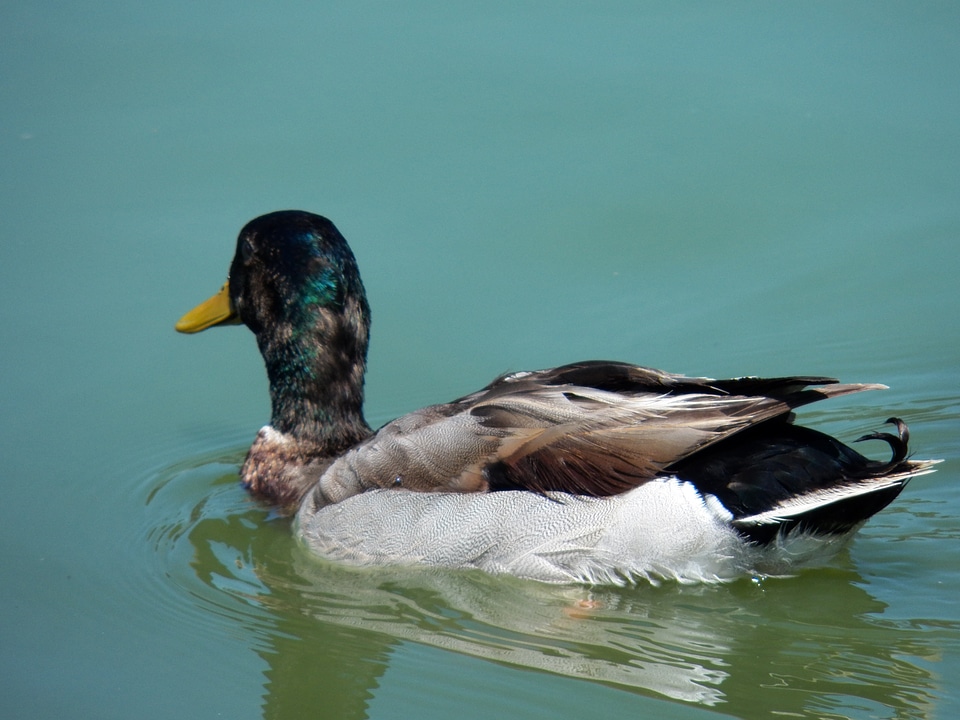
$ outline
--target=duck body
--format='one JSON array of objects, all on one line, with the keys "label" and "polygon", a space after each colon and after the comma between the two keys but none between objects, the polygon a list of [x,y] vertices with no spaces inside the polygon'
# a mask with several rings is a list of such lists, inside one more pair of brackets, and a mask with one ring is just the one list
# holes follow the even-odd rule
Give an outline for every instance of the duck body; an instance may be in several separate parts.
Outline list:
[{"label": "duck body", "polygon": [[752,573],[783,574],[832,554],[871,516],[893,501],[911,478],[932,471],[933,462],[908,460],[906,424],[891,417],[896,433],[875,433],[859,438],[885,441],[893,451],[890,461],[872,461],[830,435],[793,424],[793,409],[819,400],[884,387],[817,377],[696,379],[624,363],[589,361],[547,370],[506,374],[476,393],[403,416],[373,432],[362,418],[363,386],[370,313],[354,258],[344,239],[328,219],[299,211],[284,211],[256,218],[241,231],[228,283],[220,293],[183,317],[176,329],[190,332],[241,321],[254,331],[267,368],[273,409],[271,423],[259,432],[240,473],[250,493],[297,517],[296,530],[310,550],[334,559],[369,565],[408,563],[479,569],[550,582],[624,582],[634,580],[720,581]]}]

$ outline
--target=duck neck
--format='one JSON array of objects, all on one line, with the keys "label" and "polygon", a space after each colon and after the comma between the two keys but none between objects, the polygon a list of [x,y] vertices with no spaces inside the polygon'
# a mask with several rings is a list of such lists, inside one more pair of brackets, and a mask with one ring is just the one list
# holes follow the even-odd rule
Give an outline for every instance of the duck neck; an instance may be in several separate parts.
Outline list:
[{"label": "duck neck", "polygon": [[372,434],[363,416],[363,391],[366,348],[357,348],[357,352],[331,352],[322,344],[287,341],[261,347],[266,363],[272,405],[271,424],[274,429],[297,441],[303,453],[314,458],[335,457]]},{"label": "duck neck", "polygon": [[[248,491],[285,515],[295,512],[305,494],[315,485],[334,459],[372,434],[362,414],[365,350],[350,362],[346,362],[343,355],[334,356],[317,345],[283,342],[261,347],[266,363],[272,403],[271,423],[259,432],[241,468],[241,478]],[[308,347],[320,347],[318,352],[307,351]]]},{"label": "duck neck", "polygon": [[360,285],[360,291],[346,295],[341,302],[320,307],[301,305],[288,306],[282,320],[267,324],[245,321],[255,334],[268,376],[272,406],[271,423],[258,434],[241,471],[243,481],[251,493],[284,510],[293,510],[334,459],[373,434],[363,416],[363,391],[369,333],[369,309]]}]

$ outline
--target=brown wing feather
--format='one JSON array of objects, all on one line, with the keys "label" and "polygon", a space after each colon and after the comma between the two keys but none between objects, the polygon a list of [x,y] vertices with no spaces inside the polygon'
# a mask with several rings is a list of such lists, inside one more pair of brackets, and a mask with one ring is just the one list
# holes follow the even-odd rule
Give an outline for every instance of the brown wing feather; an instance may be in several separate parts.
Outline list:
[{"label": "brown wing feather", "polygon": [[[472,492],[514,488],[542,492],[553,490],[589,495],[611,495],[633,488],[665,471],[671,465],[740,430],[775,417],[787,416],[793,408],[817,400],[883,386],[837,384],[831,378],[803,377],[767,379],[745,378],[717,381],[705,378],[687,378],[629,364],[590,362],[543,371],[502,376],[485,389],[449,404],[434,406],[400,418],[384,426],[373,437],[337,460],[322,478],[317,491],[330,503],[373,487],[401,487],[422,491]],[[812,390],[809,384],[830,383]]]},{"label": "brown wing feather", "polygon": [[[496,459],[492,457],[483,470],[490,489],[524,489],[541,492],[553,490],[589,495],[612,495],[628,490],[662,473],[667,467],[738,431],[774,417],[787,415],[792,409],[817,400],[884,386],[874,385],[842,385],[823,377],[750,378],[716,381],[705,378],[689,378],[640,367],[619,364],[583,363],[539,373],[508,376],[491,385],[490,392],[473,395],[471,413],[482,419],[484,428],[510,429],[499,445]],[[806,389],[814,383],[833,383],[822,388]],[[511,393],[504,385],[516,384]]]}]

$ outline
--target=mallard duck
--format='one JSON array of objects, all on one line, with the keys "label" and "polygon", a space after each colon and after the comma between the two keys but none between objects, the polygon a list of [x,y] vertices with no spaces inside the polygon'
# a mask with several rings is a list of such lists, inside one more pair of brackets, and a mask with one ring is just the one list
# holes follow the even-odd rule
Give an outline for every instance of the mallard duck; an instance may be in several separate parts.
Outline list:
[{"label": "mallard duck", "polygon": [[893,452],[890,461],[872,461],[828,434],[793,424],[793,409],[816,401],[883,387],[876,384],[842,384],[828,377],[741,378],[718,380],[678,375],[620,362],[588,361],[545,370],[505,374],[475,393],[405,415],[372,432],[361,408],[371,314],[354,255],[331,220],[304,211],[281,211],[255,218],[241,230],[227,281],[220,292],[182,317],[175,329],[191,334],[214,326],[243,323],[254,333],[266,366],[272,404],[271,423],[260,430],[239,473],[248,492],[283,511],[297,513],[295,528],[306,545],[322,555],[362,564],[417,563],[486,570],[551,582],[623,582],[634,580],[718,581],[751,573],[780,574],[832,553],[869,518],[893,501],[911,478],[932,471],[933,461],[908,460],[908,428],[899,418],[888,419],[896,432],[875,432],[858,439],[884,441]]}]

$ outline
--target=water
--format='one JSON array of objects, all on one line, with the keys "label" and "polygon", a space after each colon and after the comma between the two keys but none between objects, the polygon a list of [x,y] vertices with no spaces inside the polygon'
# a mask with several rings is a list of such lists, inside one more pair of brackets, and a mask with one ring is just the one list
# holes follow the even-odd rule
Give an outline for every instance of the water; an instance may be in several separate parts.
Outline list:
[{"label": "water", "polygon": [[[960,12],[950,4],[770,6],[766,4],[442,4],[262,3],[257,6],[39,2],[0,9],[1,416],[4,502],[0,508],[0,710],[9,717],[285,717],[376,718],[650,716],[955,717],[959,709],[958,442],[960,115]],[[892,387],[804,411],[804,419],[851,440],[896,412],[909,421],[916,456],[946,458],[937,474],[918,479],[829,566],[793,578],[713,587],[559,588],[467,573],[351,570],[306,557],[291,540],[288,525],[248,500],[235,482],[236,465],[269,411],[262,368],[250,335],[238,328],[185,338],[171,331],[180,314],[220,287],[239,227],[258,213],[298,206],[331,216],[355,247],[374,310],[367,411],[371,423],[475,389],[500,372],[602,356],[703,375],[817,373]]]}]

